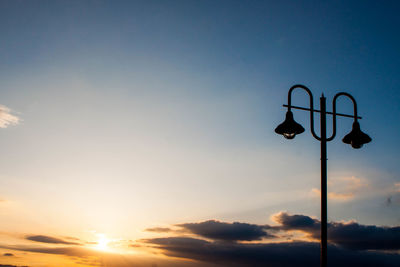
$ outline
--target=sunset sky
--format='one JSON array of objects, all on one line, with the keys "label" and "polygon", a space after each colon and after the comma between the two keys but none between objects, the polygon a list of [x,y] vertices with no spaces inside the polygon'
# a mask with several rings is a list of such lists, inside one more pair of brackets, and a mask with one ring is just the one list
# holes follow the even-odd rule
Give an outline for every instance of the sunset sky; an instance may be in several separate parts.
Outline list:
[{"label": "sunset sky", "polygon": [[[294,117],[307,131],[290,141],[274,133],[275,127],[284,120],[288,89],[295,84],[303,84],[311,88],[317,109],[322,92],[327,98],[327,109],[332,111],[332,97],[341,90],[350,93],[357,101],[361,127],[374,140],[360,149],[354,149],[340,141],[351,129],[353,119],[339,117],[337,138],[328,144],[328,178],[329,266],[400,266],[400,103],[400,22],[398,1],[196,1],[192,0],[168,1],[26,1],[0,0],[0,266],[48,267],[53,266],[176,267],[259,266],[319,266],[320,174],[320,143],[311,136],[308,112],[295,110]],[[292,105],[308,107],[308,96],[299,90],[294,92]],[[351,100],[339,98],[337,112],[353,114]],[[328,134],[332,127],[328,118]],[[316,129],[320,118],[316,114]]]}]

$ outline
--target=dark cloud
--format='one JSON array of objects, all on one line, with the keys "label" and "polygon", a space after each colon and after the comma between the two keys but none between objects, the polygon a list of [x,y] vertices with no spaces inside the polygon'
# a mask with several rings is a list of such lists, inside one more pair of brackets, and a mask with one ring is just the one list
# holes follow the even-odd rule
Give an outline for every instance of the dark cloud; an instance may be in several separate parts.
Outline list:
[{"label": "dark cloud", "polygon": [[26,236],[25,239],[32,241],[44,243],[57,244],[75,245],[79,245],[79,243],[66,241],[62,239],[49,236],[41,235],[28,235],[30,236]]},{"label": "dark cloud", "polygon": [[11,265],[5,264],[7,265],[0,264],[0,267],[30,267],[28,266],[21,266]]},{"label": "dark cloud", "polygon": [[[229,223],[212,220],[196,223],[185,223],[176,225],[191,233],[203,238],[211,239],[215,241],[226,241],[233,242],[262,240],[264,238],[272,238],[277,237],[268,232],[275,231],[281,231],[284,237],[286,232],[295,230],[304,232],[314,239],[320,239],[320,221],[305,215],[292,215],[285,212],[280,212],[272,217],[279,224],[278,226],[260,225],[236,222]],[[400,250],[400,227],[389,227],[370,225],[363,225],[356,222],[330,222],[328,225],[328,239],[330,243],[355,250]],[[170,228],[150,228],[157,232],[163,232],[167,229],[171,231]],[[178,232],[174,231],[175,235]]]},{"label": "dark cloud", "polygon": [[[220,264],[224,266],[251,266],[288,267],[294,266],[301,267],[318,266],[320,248],[318,243],[310,242],[265,243],[231,243],[211,242],[193,238],[170,237],[168,238],[158,238],[142,240],[144,242],[162,250],[165,255],[175,257]],[[334,266],[348,267],[359,266],[368,267],[383,266],[390,267],[399,266],[400,262],[400,255],[393,254],[363,251],[346,250],[335,246],[329,246],[329,265]]]},{"label": "dark cloud", "polygon": [[372,225],[363,225],[353,222],[348,224],[338,223],[331,223],[328,228],[328,237],[330,241],[345,247],[353,249],[374,250],[400,250],[400,227],[383,227]]},{"label": "dark cloud", "polygon": [[156,227],[152,228],[148,228],[144,230],[146,231],[151,232],[164,233],[173,231],[169,228],[165,227]]},{"label": "dark cloud", "polygon": [[302,215],[288,215],[290,214],[284,212],[280,212],[274,216],[275,221],[281,224],[283,229],[315,229],[320,227],[320,225],[319,221],[308,216]]},{"label": "dark cloud", "polygon": [[14,256],[14,254],[10,253],[4,253],[3,256],[10,257]]},{"label": "dark cloud", "polygon": [[[179,236],[141,240],[142,244],[161,250],[165,255],[226,266],[256,266],[283,267],[295,266],[299,267],[318,266],[319,262],[320,246],[318,241],[320,234],[320,220],[304,215],[292,215],[285,212],[281,212],[273,216],[278,226],[249,224],[245,223],[229,223],[212,220],[198,223],[186,223],[175,225],[185,230],[186,236]],[[387,227],[371,225],[363,225],[356,222],[329,222],[328,227],[328,237],[329,241],[328,260],[330,266],[339,266],[343,267],[358,266],[368,267],[377,266],[389,267],[400,266],[400,253],[389,253],[389,251],[398,252],[400,248],[400,227]],[[292,231],[300,231],[306,234],[312,242],[297,241],[289,242],[281,242],[277,239],[270,243],[253,241],[260,240],[266,237],[285,237]],[[187,237],[188,231],[198,237]],[[269,232],[273,232],[277,236],[272,236]],[[179,235],[175,230],[174,235]],[[242,241],[252,241],[251,243]]]},{"label": "dark cloud", "polygon": [[177,226],[181,227],[189,231],[194,234],[207,238],[215,240],[226,241],[249,241],[260,240],[266,237],[274,237],[265,231],[265,229],[267,227],[254,224],[242,223],[237,222],[231,223],[222,222],[213,220],[203,222],[197,223],[192,223],[178,224]]},{"label": "dark cloud", "polygon": [[[400,250],[400,227],[387,227],[371,225],[362,225],[356,222],[343,223],[341,222],[332,222],[328,224],[328,236],[329,242],[348,248],[359,250]],[[282,212],[274,216],[274,219],[281,224],[281,228],[285,230],[299,230],[307,233],[318,240],[320,236],[320,221],[304,215],[292,215]]]}]

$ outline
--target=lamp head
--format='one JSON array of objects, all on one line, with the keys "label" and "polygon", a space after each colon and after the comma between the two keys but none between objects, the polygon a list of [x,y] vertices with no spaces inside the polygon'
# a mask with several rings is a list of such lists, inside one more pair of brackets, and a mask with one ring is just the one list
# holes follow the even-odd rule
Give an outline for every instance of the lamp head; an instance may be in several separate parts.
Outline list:
[{"label": "lamp head", "polygon": [[352,129],[352,131],[343,138],[342,141],[347,144],[350,144],[353,148],[357,149],[362,147],[365,144],[371,142],[372,139],[366,134],[360,130],[360,126],[358,122],[356,120],[353,124]]},{"label": "lamp head", "polygon": [[283,136],[288,139],[292,139],[298,134],[300,134],[304,132],[304,128],[294,120],[293,115],[293,114],[289,109],[286,114],[286,118],[284,122],[279,125],[278,126],[274,131],[278,134],[284,135]]}]

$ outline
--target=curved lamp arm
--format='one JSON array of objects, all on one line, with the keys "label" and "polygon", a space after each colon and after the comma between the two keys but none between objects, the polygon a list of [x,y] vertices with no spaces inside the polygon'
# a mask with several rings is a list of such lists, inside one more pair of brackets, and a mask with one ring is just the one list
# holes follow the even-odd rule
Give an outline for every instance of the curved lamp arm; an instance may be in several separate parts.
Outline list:
[{"label": "curved lamp arm", "polygon": [[333,99],[333,131],[332,135],[328,138],[327,137],[327,141],[330,141],[334,139],[336,135],[336,101],[339,96],[345,96],[351,99],[353,103],[354,110],[353,115],[354,119],[354,123],[358,121],[357,110],[357,105],[356,101],[353,96],[348,93],[344,92],[340,92],[336,94]]},{"label": "curved lamp arm", "polygon": [[293,90],[297,88],[299,88],[303,89],[308,93],[310,101],[310,124],[311,132],[314,138],[318,139],[316,140],[320,140],[322,139],[318,136],[316,134],[314,130],[314,115],[313,100],[313,96],[311,91],[307,87],[303,85],[298,84],[293,86],[289,89],[288,96],[288,111],[291,111],[291,95]]}]

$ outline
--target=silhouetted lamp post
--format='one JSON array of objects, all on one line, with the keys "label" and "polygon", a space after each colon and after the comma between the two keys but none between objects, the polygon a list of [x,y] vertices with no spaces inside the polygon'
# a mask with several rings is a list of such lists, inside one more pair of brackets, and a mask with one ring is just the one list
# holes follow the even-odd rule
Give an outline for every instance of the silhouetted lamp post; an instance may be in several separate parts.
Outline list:
[{"label": "silhouetted lamp post", "polygon": [[[289,89],[288,96],[288,105],[282,105],[288,108],[285,121],[278,126],[275,130],[276,133],[282,135],[288,139],[293,139],[296,135],[304,132],[304,128],[294,120],[291,109],[296,109],[305,110],[310,112],[310,125],[312,136],[321,142],[321,258],[320,267],[327,267],[327,152],[326,145],[328,141],[332,141],[336,135],[336,116],[338,116],[354,118],[354,120],[351,132],[345,136],[342,140],[344,143],[349,144],[356,149],[360,148],[365,144],[370,142],[371,138],[360,130],[360,126],[357,120],[362,118],[357,116],[357,105],[355,100],[349,93],[341,92],[336,94],[333,99],[333,108],[332,112],[326,112],[326,99],[323,94],[320,98],[320,110],[315,110],[313,104],[313,96],[310,90],[305,85],[294,85]],[[299,88],[304,90],[308,93],[310,100],[310,108],[299,107],[291,105],[291,95],[294,89]],[[336,112],[336,101],[339,96],[345,96],[351,99],[353,103],[354,109],[353,115],[341,114]],[[333,116],[333,134],[327,139],[326,130],[326,114],[329,114]],[[320,136],[317,135],[314,130],[314,112],[320,113]]]}]

